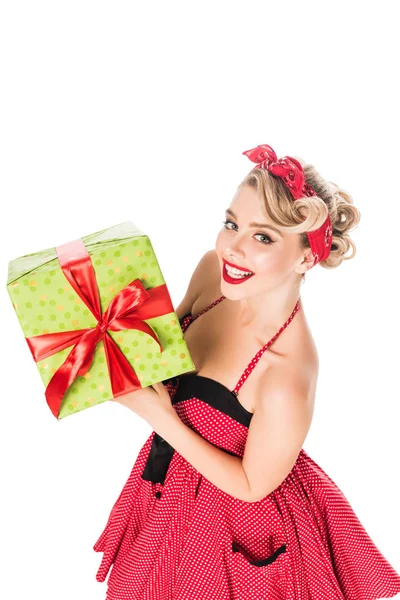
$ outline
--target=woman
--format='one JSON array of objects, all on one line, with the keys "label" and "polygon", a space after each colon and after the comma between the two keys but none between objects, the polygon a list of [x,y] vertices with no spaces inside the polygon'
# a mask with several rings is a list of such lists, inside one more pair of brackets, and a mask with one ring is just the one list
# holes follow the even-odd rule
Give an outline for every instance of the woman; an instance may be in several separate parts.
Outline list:
[{"label": "woman", "polygon": [[[257,598],[301,600],[368,600],[392,597],[400,591],[400,578],[367,534],[341,490],[302,448],[312,421],[319,361],[298,291],[307,271],[318,263],[329,269],[354,256],[355,247],[347,232],[359,223],[360,214],[349,194],[321,177],[314,167],[291,157],[278,158],[271,147],[265,144],[245,153],[256,165],[240,185],[216,241],[215,249],[206,253],[193,274],[186,295],[177,312],[196,370],[115,399],[145,419],[154,430],[140,451],[130,475],[93,550],[104,553],[96,580],[104,581],[113,563],[108,583],[107,600],[253,600]],[[345,256],[351,246],[353,254]]]}]

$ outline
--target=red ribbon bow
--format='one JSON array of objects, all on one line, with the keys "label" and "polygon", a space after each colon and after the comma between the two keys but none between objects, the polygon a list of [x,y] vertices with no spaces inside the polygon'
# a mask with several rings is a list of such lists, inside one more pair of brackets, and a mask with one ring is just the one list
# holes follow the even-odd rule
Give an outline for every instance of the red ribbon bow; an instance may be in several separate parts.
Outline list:
[{"label": "red ribbon bow", "polygon": [[252,162],[258,163],[255,168],[265,168],[273,174],[281,178],[290,189],[294,198],[297,199],[302,197],[315,195],[315,191],[306,183],[303,169],[301,163],[293,157],[287,156],[278,159],[276,154],[272,147],[266,144],[262,144],[253,149],[243,152]]},{"label": "red ribbon bow", "polygon": [[150,326],[142,321],[174,311],[166,284],[146,290],[139,279],[132,281],[113,298],[105,312],[102,314],[99,294],[94,270],[90,256],[81,239],[58,246],[56,250],[62,271],[73,288],[97,320],[97,325],[93,328],[45,334],[28,338],[26,340],[36,362],[41,360],[73,345],[72,349],[64,363],[57,370],[48,384],[45,393],[47,402],[54,416],[58,418],[64,394],[77,377],[86,374],[90,368],[97,344],[103,340],[113,396],[117,397],[142,387],[134,369],[107,330],[116,331],[131,329],[143,331],[157,341],[161,352],[163,351],[159,339]]}]

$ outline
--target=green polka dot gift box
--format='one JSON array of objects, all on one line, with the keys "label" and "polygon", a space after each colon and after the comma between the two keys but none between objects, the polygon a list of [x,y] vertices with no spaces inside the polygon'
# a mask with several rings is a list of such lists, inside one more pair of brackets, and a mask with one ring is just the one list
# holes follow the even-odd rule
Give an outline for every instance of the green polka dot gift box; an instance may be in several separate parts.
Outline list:
[{"label": "green polka dot gift box", "polygon": [[46,401],[54,416],[59,419],[119,396],[195,369],[158,262],[149,238],[131,222],[126,222],[56,247],[20,257],[9,263],[7,289],[27,342],[44,384]]}]

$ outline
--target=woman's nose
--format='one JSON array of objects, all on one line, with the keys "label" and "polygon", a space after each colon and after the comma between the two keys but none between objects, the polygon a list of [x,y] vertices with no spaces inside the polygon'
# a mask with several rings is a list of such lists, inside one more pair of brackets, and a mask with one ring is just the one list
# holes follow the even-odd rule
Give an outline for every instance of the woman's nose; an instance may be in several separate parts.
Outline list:
[{"label": "woman's nose", "polygon": [[226,245],[225,249],[225,253],[227,256],[232,255],[243,257],[245,256],[244,243],[245,242],[241,239],[238,238],[234,241],[230,241],[229,245]]}]

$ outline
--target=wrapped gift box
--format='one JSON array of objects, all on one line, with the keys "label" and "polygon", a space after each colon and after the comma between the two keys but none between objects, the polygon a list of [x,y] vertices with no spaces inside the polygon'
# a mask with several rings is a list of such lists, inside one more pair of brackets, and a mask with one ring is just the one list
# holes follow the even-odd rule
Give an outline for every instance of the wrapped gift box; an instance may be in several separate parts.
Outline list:
[{"label": "wrapped gift box", "polygon": [[46,400],[54,416],[59,419],[139,388],[145,387],[195,369],[157,259],[148,236],[129,221],[60,246],[20,257],[9,263],[7,288],[19,321],[46,388]]}]

